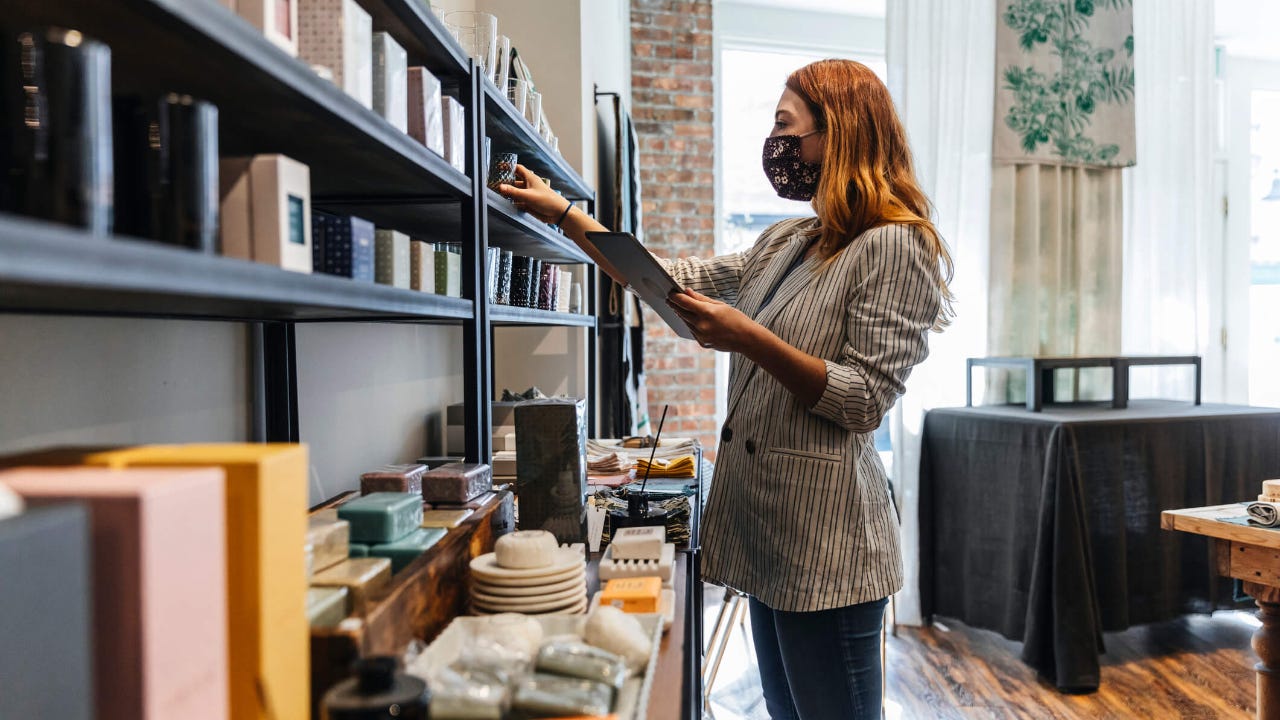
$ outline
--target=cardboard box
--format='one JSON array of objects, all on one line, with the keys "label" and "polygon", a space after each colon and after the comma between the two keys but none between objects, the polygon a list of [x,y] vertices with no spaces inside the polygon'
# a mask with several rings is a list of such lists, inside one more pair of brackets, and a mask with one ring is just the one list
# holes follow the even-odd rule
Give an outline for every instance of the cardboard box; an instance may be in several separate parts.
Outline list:
[{"label": "cardboard box", "polygon": [[261,30],[266,38],[292,56],[298,56],[298,13],[297,0],[223,0],[223,4],[234,10],[242,17]]},{"label": "cardboard box", "polygon": [[386,32],[373,33],[373,109],[403,133],[408,131],[408,72],[406,51]]},{"label": "cardboard box", "polygon": [[375,278],[377,283],[408,289],[411,285],[411,270],[410,266],[411,252],[409,237],[403,233],[385,229],[377,229],[375,235]]},{"label": "cardboard box", "polygon": [[459,101],[449,96],[443,96],[441,100],[443,127],[444,158],[454,167],[461,172],[466,173],[465,139],[466,135],[465,125],[466,121],[465,109]]},{"label": "cardboard box", "polygon": [[373,37],[372,17],[354,0],[299,0],[299,55],[306,63],[326,67],[332,74],[334,83],[367,108],[373,108]]},{"label": "cardboard box", "polygon": [[422,67],[410,67],[408,71],[408,131],[410,135],[442,158],[445,154],[441,83],[430,71]]},{"label": "cardboard box", "polygon": [[282,154],[222,159],[220,166],[222,224],[221,229],[223,255],[260,262],[299,272],[311,273],[313,258],[309,167]]},{"label": "cardboard box", "polygon": [[436,292],[435,281],[436,277],[435,266],[435,253],[429,244],[420,240],[411,240],[410,253],[410,287],[415,290],[432,293]]}]

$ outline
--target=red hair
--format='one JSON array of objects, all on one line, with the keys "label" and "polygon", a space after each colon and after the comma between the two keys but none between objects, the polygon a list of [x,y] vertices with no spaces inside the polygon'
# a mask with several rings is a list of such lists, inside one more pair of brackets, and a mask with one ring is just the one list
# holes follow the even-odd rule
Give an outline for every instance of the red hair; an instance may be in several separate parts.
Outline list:
[{"label": "red hair", "polygon": [[915,178],[909,144],[888,90],[872,70],[858,62],[841,59],[826,59],[804,66],[791,74],[785,85],[805,101],[825,136],[821,176],[813,204],[820,221],[819,253],[829,260],[865,231],[887,224],[901,224],[915,227],[940,270],[939,289],[943,300],[935,330],[949,323],[952,296],[948,287],[954,268],[949,252],[931,220],[931,205]]}]

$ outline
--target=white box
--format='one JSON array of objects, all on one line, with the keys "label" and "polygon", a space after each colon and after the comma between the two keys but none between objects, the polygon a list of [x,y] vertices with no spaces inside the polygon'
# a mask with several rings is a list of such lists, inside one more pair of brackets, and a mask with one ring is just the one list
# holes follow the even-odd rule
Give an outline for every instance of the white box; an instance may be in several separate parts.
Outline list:
[{"label": "white box", "polygon": [[224,255],[274,265],[292,271],[310,273],[312,269],[312,246],[309,167],[284,155],[273,154],[242,158],[227,158],[220,162],[221,202],[221,236]]},{"label": "white box", "polygon": [[411,253],[409,236],[395,230],[377,229],[375,236],[375,278],[378,283],[406,289],[410,288],[410,265]]},{"label": "white box", "polygon": [[223,0],[223,4],[230,8],[263,32],[266,38],[292,56],[298,56],[298,13],[297,0]]},{"label": "white box", "polygon": [[560,280],[557,289],[556,307],[558,312],[566,313],[569,312],[570,298],[570,292],[573,280],[573,273],[563,269],[560,273]]},{"label": "white box", "polygon": [[445,153],[441,87],[440,82],[432,73],[421,67],[412,67],[407,70],[408,86],[407,90],[408,104],[408,131],[410,135],[431,150],[443,157]]},{"label": "white box", "polygon": [[442,96],[442,108],[444,151],[443,156],[452,165],[461,172],[466,172],[465,142],[465,128],[466,116],[465,109],[460,102],[448,96]]},{"label": "white box", "polygon": [[420,240],[410,240],[410,287],[415,290],[431,293],[435,293],[435,253],[429,244]]},{"label": "white box", "polygon": [[664,526],[643,526],[641,527],[627,527],[616,530],[611,539],[611,555],[613,560],[659,560],[662,556],[663,546],[666,540]]},{"label": "white box", "polygon": [[367,108],[373,108],[373,42],[372,17],[354,0],[299,0],[299,56],[309,64],[322,66],[332,71],[334,83]]},{"label": "white box", "polygon": [[408,132],[408,72],[406,51],[386,32],[373,33],[373,108],[401,132]]}]

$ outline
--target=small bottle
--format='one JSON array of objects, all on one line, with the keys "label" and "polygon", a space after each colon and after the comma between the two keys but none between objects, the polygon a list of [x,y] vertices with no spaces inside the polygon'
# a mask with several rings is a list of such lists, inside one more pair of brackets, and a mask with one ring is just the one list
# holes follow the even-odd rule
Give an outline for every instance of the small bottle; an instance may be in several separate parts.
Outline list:
[{"label": "small bottle", "polygon": [[428,720],[430,695],[425,682],[418,678],[397,672],[397,662],[394,657],[376,656],[358,660],[355,665],[355,677],[343,681],[329,690],[322,700],[323,717],[327,720]]}]

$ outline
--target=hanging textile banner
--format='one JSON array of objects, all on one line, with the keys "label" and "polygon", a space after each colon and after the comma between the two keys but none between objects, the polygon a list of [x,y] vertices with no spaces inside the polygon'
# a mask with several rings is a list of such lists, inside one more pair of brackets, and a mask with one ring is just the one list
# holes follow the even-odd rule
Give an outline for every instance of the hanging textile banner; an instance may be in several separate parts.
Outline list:
[{"label": "hanging textile banner", "polygon": [[996,163],[1032,163],[1112,167],[1130,166],[1136,163],[1133,54],[1134,50],[1132,0],[999,0],[997,19],[996,94],[993,155]]}]

